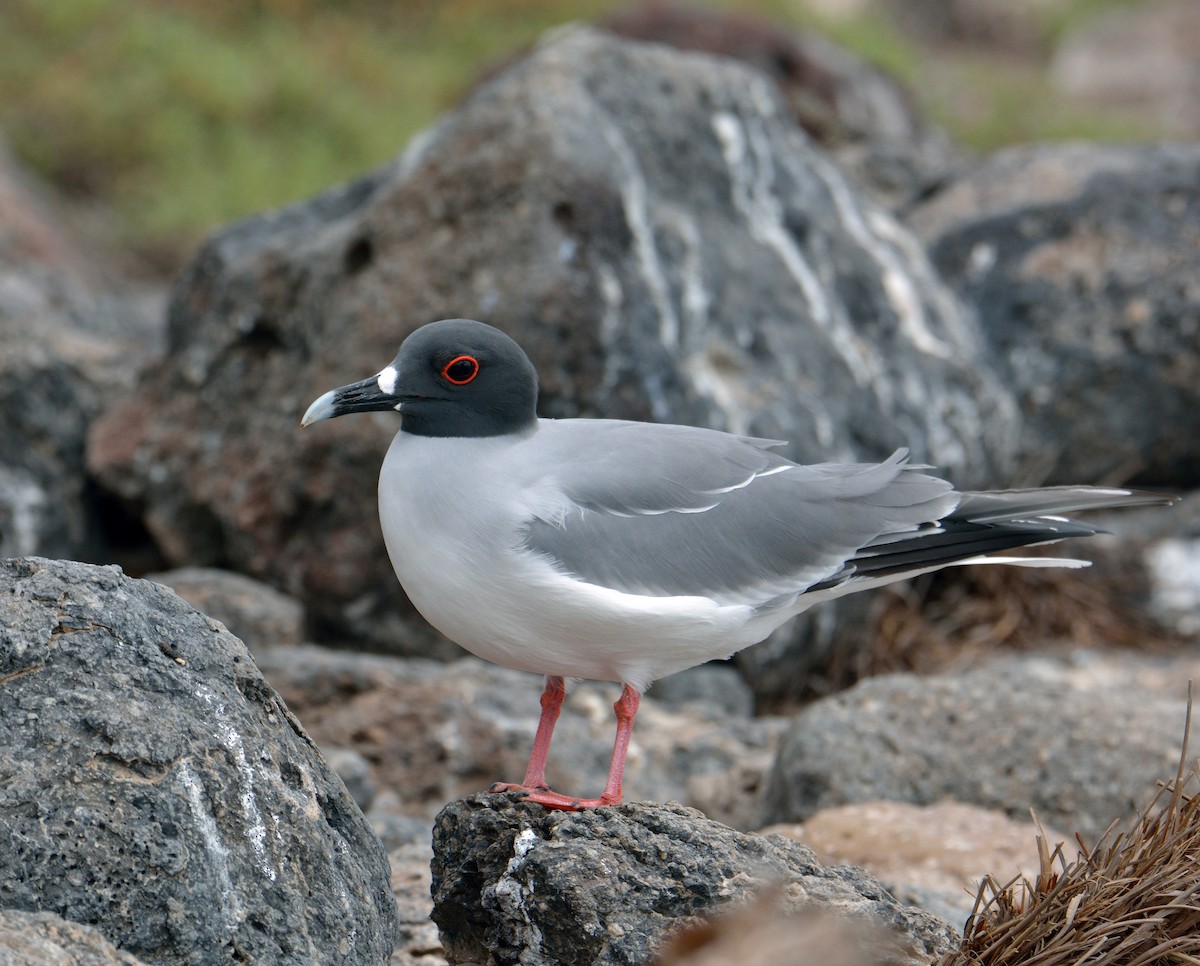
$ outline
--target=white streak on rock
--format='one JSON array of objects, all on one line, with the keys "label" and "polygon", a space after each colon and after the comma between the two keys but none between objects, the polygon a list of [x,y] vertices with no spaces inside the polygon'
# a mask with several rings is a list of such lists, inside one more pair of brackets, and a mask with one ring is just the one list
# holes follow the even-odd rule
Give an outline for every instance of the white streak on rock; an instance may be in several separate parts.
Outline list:
[{"label": "white streak on rock", "polygon": [[[721,147],[729,174],[733,204],[744,218],[751,236],[774,251],[796,283],[804,299],[813,323],[825,330],[833,346],[858,384],[862,386],[872,385],[878,368],[868,356],[847,320],[835,311],[822,284],[786,225],[784,204],[775,189],[775,167],[771,144],[760,117],[742,118],[728,111],[714,113],[711,123]],[[750,93],[758,95],[763,112],[769,110],[767,94],[756,89]]]},{"label": "white streak on rock", "polygon": [[618,373],[616,362],[618,354],[614,349],[621,323],[622,316],[621,312],[624,302],[624,294],[617,272],[606,262],[598,262],[597,272],[603,304],[599,327],[601,342],[606,351],[602,352],[603,362],[602,385],[605,390],[610,390],[616,386]]},{"label": "white streak on rock", "polygon": [[822,164],[815,157],[811,169],[820,176],[840,217],[841,223],[860,248],[877,262],[884,293],[897,316],[900,328],[912,345],[927,354],[940,358],[953,358],[953,349],[930,329],[921,296],[914,286],[909,267],[900,258],[894,245],[903,231],[891,217],[882,212],[874,212],[868,221],[841,174],[832,165]]},{"label": "white streak on rock", "polygon": [[749,435],[748,409],[745,403],[745,392],[739,378],[723,371],[719,365],[715,364],[709,352],[698,352],[687,355],[683,363],[685,372],[695,390],[700,394],[712,400],[727,418],[726,431],[742,435]]},{"label": "white streak on rock", "polygon": [[679,320],[671,299],[670,289],[658,252],[649,210],[647,182],[640,168],[635,154],[616,125],[612,123],[604,123],[602,129],[603,136],[613,151],[620,173],[619,185],[626,219],[632,234],[640,273],[649,290],[650,297],[659,318],[659,335],[662,345],[667,348],[677,348],[679,344]]},{"label": "white streak on rock", "polygon": [[224,922],[227,929],[234,927],[242,915],[242,908],[240,898],[231,881],[228,862],[229,853],[221,839],[219,828],[205,799],[205,792],[202,780],[191,768],[187,762],[179,762],[176,774],[182,787],[197,829],[204,844],[211,868],[219,881],[221,896],[220,908],[224,913]]},{"label": "white streak on rock", "polygon": [[703,333],[708,327],[711,297],[704,283],[703,260],[703,241],[695,221],[687,212],[675,207],[663,209],[663,216],[681,240],[683,247],[683,253],[680,266],[682,291],[681,298],[684,315],[690,327],[695,331]]},{"label": "white streak on rock", "polygon": [[245,823],[245,835],[256,858],[258,867],[265,877],[272,881],[277,879],[278,873],[271,863],[266,846],[268,832],[257,800],[254,771],[247,759],[241,735],[225,719],[225,705],[216,702],[215,697],[209,687],[201,686],[196,694],[212,709],[216,718],[215,736],[232,755],[240,780],[241,793],[240,797]]},{"label": "white streak on rock", "polygon": [[[497,904],[511,920],[519,920],[523,925],[516,928],[524,934],[519,945],[526,954],[540,954],[543,940],[540,928],[531,919],[526,902],[527,897],[536,890],[531,880],[527,888],[517,876],[523,865],[525,858],[533,849],[539,840],[533,829],[525,828],[514,838],[512,858],[508,861],[505,872],[498,878],[494,886],[485,887],[485,893],[491,892]],[[541,961],[540,956],[534,956],[535,961]]]}]

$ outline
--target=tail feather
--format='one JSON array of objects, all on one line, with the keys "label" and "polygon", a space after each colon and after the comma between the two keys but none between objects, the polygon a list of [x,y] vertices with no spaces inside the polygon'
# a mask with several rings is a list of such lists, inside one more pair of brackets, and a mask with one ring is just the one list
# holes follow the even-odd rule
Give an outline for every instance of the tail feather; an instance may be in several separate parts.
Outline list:
[{"label": "tail feather", "polygon": [[859,581],[884,582],[953,565],[990,562],[1026,566],[1084,566],[1084,562],[1060,559],[1025,558],[985,557],[993,552],[1093,535],[1102,531],[1093,525],[1059,515],[1078,511],[1170,504],[1174,498],[1154,493],[1102,487],[1051,487],[1045,488],[962,493],[957,507],[943,519],[913,532],[884,534],[859,550],[839,572],[809,589],[819,591]]},{"label": "tail feather", "polygon": [[976,523],[1000,523],[1027,517],[1053,515],[1090,510],[1113,509],[1152,505],[1168,505],[1174,498],[1157,493],[1117,488],[1078,486],[1062,486],[1024,489],[964,492],[956,509],[948,519],[964,519]]}]

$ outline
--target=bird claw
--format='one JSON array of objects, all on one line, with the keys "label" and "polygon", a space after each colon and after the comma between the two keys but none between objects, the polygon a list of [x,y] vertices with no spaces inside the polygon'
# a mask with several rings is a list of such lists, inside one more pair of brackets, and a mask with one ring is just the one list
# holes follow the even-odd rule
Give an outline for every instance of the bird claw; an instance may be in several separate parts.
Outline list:
[{"label": "bird claw", "polygon": [[592,799],[581,799],[552,791],[547,785],[533,788],[513,783],[497,782],[488,788],[489,793],[517,792],[519,801],[539,804],[548,809],[568,811],[578,811],[617,804],[617,800],[604,796]]},{"label": "bird claw", "polygon": [[508,792],[515,792],[523,794],[550,790],[548,785],[537,786],[532,788],[521,784],[502,782],[495,782],[486,790],[490,793],[497,794]]}]

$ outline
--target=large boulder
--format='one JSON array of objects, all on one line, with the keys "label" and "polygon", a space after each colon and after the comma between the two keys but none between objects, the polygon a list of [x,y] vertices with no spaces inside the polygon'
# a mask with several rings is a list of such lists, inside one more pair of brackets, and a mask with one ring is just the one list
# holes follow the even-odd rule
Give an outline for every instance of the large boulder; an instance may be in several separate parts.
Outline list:
[{"label": "large boulder", "polygon": [[158,584],[126,578],[117,568],[23,557],[0,564],[0,824],[6,835],[0,854],[0,908],[46,912],[93,926],[117,947],[157,963],[381,963],[391,952],[397,916],[382,846],[302,728],[260,675],[241,641]]},{"label": "large boulder", "polygon": [[1023,476],[1037,483],[1124,482],[1192,489],[1200,483],[1200,211],[1200,145],[1128,146],[1070,144],[1011,148],[994,155],[913,210],[909,217],[946,280],[976,309],[992,349],[992,363],[1016,393],[1021,407]]},{"label": "large boulder", "polygon": [[387,413],[296,433],[306,403],[326,389],[380,370],[409,331],[437,317],[478,317],[506,329],[529,351],[541,373],[544,416],[594,415],[680,421],[791,440],[790,455],[806,460],[883,456],[902,444],[967,484],[1005,478],[1017,427],[1009,392],[990,376],[978,333],[934,274],[911,235],[849,185],[829,159],[807,142],[769,79],[735,62],[577,30],[554,35],[422,135],[397,163],[310,202],[233,226],[213,238],[183,275],[172,297],[169,358],[93,428],[89,463],[104,486],[138,508],[172,564],[225,564],[303,598],[322,637],[350,638],[400,653],[434,653],[437,637],[402,606],[375,521],[375,477],[396,419]]},{"label": "large boulder", "polygon": [[824,807],[881,800],[928,805],[947,799],[992,808],[1022,819],[1032,809],[1047,825],[1094,840],[1112,823],[1128,819],[1145,806],[1158,781],[1174,775],[1184,728],[1186,675],[1176,663],[1169,668],[1174,687],[1153,686],[1137,681],[1149,673],[1132,662],[1071,663],[1049,658],[1029,656],[998,661],[967,673],[922,677],[906,674],[877,677],[810,706],[797,716],[783,737],[765,793],[765,822],[802,821]]},{"label": "large boulder", "polygon": [[498,804],[493,796],[450,803],[440,814],[434,829],[433,912],[448,959],[453,963],[520,962],[526,966],[646,963],[680,927],[775,890],[790,913],[819,911],[856,925],[876,964],[924,964],[955,946],[955,931],[932,915],[899,905],[868,872],[851,867],[822,868],[806,846],[782,838],[743,835],[678,805],[650,806],[626,805],[580,813],[551,812],[526,804]]}]

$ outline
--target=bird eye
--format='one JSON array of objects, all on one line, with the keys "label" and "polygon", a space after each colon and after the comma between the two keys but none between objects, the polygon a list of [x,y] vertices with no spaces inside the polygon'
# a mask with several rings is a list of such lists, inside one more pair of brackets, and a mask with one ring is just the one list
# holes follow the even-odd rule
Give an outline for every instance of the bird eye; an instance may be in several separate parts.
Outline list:
[{"label": "bird eye", "polygon": [[468,355],[459,355],[445,364],[440,373],[446,380],[455,385],[462,386],[472,382],[476,377],[480,368],[478,360]]}]

